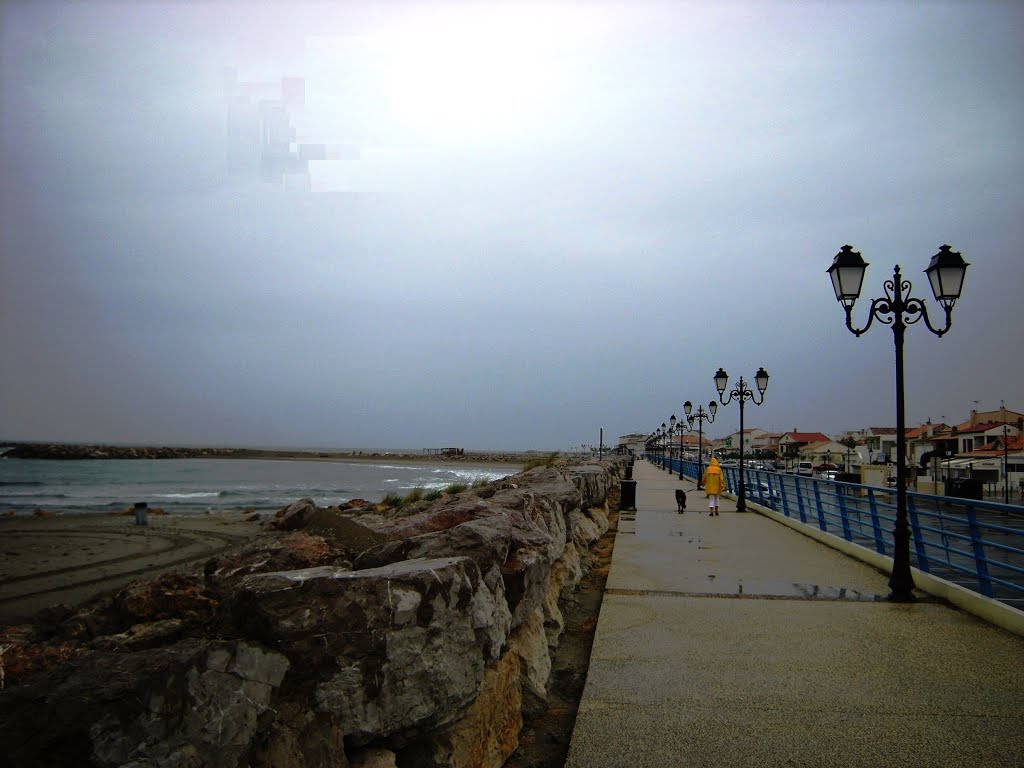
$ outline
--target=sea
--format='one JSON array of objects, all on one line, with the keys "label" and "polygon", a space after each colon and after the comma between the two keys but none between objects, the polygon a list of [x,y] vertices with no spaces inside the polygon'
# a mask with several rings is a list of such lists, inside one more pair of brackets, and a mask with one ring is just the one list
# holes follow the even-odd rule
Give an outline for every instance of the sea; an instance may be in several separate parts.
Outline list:
[{"label": "sea", "polygon": [[495,480],[520,471],[517,465],[457,465],[419,461],[410,463],[243,459],[47,460],[0,458],[0,513],[30,514],[37,510],[75,514],[99,514],[121,510],[141,501],[170,513],[197,513],[251,509],[257,511],[276,510],[304,497],[311,497],[318,506],[329,506],[355,498],[378,501],[390,493],[404,495],[417,487],[428,491],[453,485]]}]

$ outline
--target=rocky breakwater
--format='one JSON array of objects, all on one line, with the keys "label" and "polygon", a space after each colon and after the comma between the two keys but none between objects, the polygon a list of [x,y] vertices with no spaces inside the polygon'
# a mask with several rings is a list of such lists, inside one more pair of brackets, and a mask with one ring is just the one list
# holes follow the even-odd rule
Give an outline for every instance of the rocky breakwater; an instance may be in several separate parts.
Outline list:
[{"label": "rocky breakwater", "polygon": [[110,459],[173,459],[196,458],[226,458],[244,456],[247,452],[242,449],[218,448],[193,448],[179,447],[88,445],[68,444],[34,444],[26,443],[15,445],[3,453],[7,458],[61,460]]},{"label": "rocky breakwater", "polygon": [[273,766],[390,766],[417,768],[500,767],[517,746],[524,711],[544,707],[552,661],[564,624],[559,604],[579,583],[590,547],[608,527],[609,495],[613,505],[622,464],[606,462],[573,467],[539,468],[460,493],[389,510],[369,505],[348,509],[318,509],[309,499],[295,503],[264,524],[268,532],[236,552],[209,560],[201,573],[181,573],[131,585],[76,609],[49,608],[32,626],[6,628],[3,640],[6,687],[0,694],[0,739],[9,765],[174,767]]}]

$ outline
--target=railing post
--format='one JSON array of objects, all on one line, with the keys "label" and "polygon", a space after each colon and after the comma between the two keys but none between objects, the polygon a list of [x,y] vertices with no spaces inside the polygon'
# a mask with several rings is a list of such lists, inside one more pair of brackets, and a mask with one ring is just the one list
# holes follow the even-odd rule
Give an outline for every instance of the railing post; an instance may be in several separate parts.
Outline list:
[{"label": "railing post", "polygon": [[840,514],[844,538],[848,541],[852,541],[852,532],[845,502],[845,488],[834,484],[832,486],[837,500],[837,504]]},{"label": "railing post", "polygon": [[917,566],[921,571],[930,572],[928,564],[928,555],[926,549],[926,545],[920,525],[915,503],[914,497],[907,493],[907,508],[917,560]]},{"label": "railing post", "polygon": [[827,524],[821,499],[818,480],[815,479],[811,481],[819,527],[823,532],[827,532]]},{"label": "railing post", "polygon": [[789,499],[786,490],[785,476],[780,476],[779,484],[782,506],[783,511],[786,517],[791,517],[790,510]]},{"label": "railing post", "polygon": [[992,586],[988,571],[986,558],[980,530],[974,505],[968,505],[967,510],[967,515],[980,592],[987,597],[993,597]]},{"label": "railing post", "polygon": [[800,476],[796,475],[794,477],[794,485],[797,494],[798,510],[799,518],[801,523],[806,523],[807,519],[805,510],[803,489],[801,487]]},{"label": "railing post", "polygon": [[876,551],[881,554],[885,555],[885,548],[875,495],[873,488],[867,488],[872,526]]}]

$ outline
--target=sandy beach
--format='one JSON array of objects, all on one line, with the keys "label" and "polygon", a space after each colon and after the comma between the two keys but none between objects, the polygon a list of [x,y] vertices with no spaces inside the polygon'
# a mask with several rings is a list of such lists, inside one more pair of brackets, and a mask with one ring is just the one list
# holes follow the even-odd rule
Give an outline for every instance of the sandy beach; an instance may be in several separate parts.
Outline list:
[{"label": "sandy beach", "polygon": [[247,521],[244,513],[168,515],[149,514],[147,526],[137,526],[132,515],[58,515],[51,517],[16,516],[0,518],[0,623],[16,623],[51,605],[61,603],[75,605],[99,593],[116,588],[135,579],[148,578],[179,567],[200,564],[213,555],[262,533],[259,523]]}]

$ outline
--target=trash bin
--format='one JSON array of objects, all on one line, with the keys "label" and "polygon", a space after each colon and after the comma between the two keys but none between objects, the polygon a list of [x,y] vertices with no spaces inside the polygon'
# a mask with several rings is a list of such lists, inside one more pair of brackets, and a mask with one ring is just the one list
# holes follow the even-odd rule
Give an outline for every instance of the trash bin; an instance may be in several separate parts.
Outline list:
[{"label": "trash bin", "polygon": [[620,483],[620,496],[619,511],[635,511],[636,507],[635,500],[637,484],[635,480],[622,480]]},{"label": "trash bin", "polygon": [[147,511],[148,513],[148,504],[145,502],[139,502],[134,504],[135,520],[137,526],[148,526]]}]

